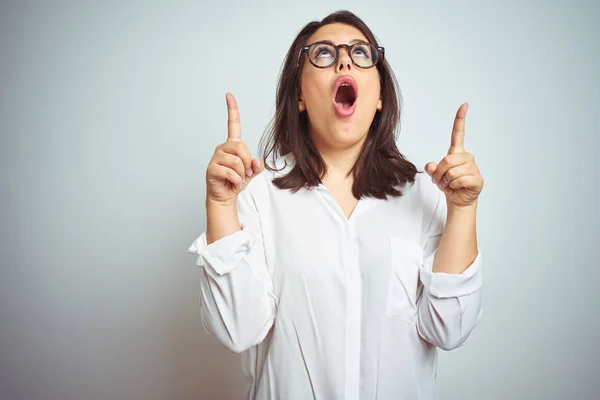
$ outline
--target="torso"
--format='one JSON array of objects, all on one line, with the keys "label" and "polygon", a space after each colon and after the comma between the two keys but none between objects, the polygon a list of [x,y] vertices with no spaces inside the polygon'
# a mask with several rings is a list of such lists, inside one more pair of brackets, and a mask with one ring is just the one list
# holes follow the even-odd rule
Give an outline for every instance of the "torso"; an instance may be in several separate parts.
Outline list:
[{"label": "torso", "polygon": [[358,203],[359,200],[355,198],[352,192],[352,179],[338,180],[334,180],[327,177],[323,179],[323,183],[327,188],[333,195],[343,211],[346,217],[346,218],[350,218],[353,211]]},{"label": "torso", "polygon": [[417,329],[416,306],[419,293],[421,262],[433,252],[424,246],[430,234],[437,237],[438,233],[429,230],[440,226],[432,221],[440,198],[439,190],[424,176],[405,189],[405,195],[384,200],[367,196],[359,200],[353,197],[351,179],[324,177],[320,186],[295,192],[276,188],[272,183],[273,178],[288,173],[291,167],[275,173],[269,171],[253,180],[241,194],[245,204],[257,209],[246,218],[258,217],[256,236],[264,246],[253,256],[264,255],[265,264],[264,279],[272,283],[272,293],[277,303],[277,315],[272,328],[262,342],[248,353],[244,364],[252,378],[251,398],[261,399],[278,398],[356,398],[435,399],[436,348],[422,339]]}]

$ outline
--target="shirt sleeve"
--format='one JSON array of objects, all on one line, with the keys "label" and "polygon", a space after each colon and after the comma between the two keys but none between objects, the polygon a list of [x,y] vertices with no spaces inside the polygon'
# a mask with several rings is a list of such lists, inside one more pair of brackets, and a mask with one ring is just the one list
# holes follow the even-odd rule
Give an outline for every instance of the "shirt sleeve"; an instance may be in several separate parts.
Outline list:
[{"label": "shirt sleeve", "polygon": [[439,272],[432,272],[435,256],[445,225],[447,208],[444,196],[440,194],[429,231],[428,239],[424,251],[424,256],[420,274],[420,281],[423,287],[422,293],[417,306],[418,319],[417,328],[421,337],[436,346],[444,350],[452,350],[465,344],[482,315],[482,300],[481,296],[482,278],[482,256],[479,248],[476,258],[468,268],[459,274],[454,274]]},{"label": "shirt sleeve", "polygon": [[201,267],[200,281],[201,285],[201,316],[203,325],[210,335],[231,351],[239,353],[263,341],[275,319],[277,302],[273,290],[272,280],[266,262],[260,220],[252,198],[247,187],[237,198],[238,215],[242,229],[207,245],[205,231],[193,242],[187,251],[197,257],[197,265]]}]

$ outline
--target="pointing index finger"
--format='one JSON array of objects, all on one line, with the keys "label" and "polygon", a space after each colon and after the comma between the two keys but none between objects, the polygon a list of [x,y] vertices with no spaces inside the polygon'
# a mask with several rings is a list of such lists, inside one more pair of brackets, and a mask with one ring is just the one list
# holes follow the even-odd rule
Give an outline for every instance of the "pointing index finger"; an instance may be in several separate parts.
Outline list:
[{"label": "pointing index finger", "polygon": [[226,100],[228,111],[228,136],[227,141],[241,141],[241,131],[240,116],[238,107],[237,102],[234,97],[231,93],[226,93]]},{"label": "pointing index finger", "polygon": [[449,149],[448,154],[464,152],[465,121],[467,111],[468,107],[468,103],[463,103],[457,112],[454,122],[452,134],[451,139],[451,145]]}]

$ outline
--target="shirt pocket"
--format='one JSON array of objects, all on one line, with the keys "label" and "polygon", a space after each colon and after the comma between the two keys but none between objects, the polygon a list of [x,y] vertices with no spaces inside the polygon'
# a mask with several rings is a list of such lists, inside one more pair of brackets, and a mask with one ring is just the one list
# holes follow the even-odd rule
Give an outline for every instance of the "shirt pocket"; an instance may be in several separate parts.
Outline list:
[{"label": "shirt pocket", "polygon": [[419,272],[421,267],[423,256],[423,248],[416,244],[411,243],[400,237],[390,237],[390,264],[387,309],[387,318],[407,320],[409,322],[414,323],[416,314],[419,283]]}]

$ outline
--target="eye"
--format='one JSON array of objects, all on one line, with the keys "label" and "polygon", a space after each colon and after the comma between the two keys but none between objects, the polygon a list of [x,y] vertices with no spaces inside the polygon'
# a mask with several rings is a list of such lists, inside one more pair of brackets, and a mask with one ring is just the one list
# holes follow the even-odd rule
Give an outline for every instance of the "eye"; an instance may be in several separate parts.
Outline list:
[{"label": "eye", "polygon": [[369,46],[365,44],[360,44],[355,47],[352,54],[356,57],[365,58],[371,58],[371,51],[370,46]]},{"label": "eye", "polygon": [[316,48],[313,52],[313,57],[314,59],[325,58],[332,58],[333,56],[333,52],[331,46],[323,45],[321,45]]}]

